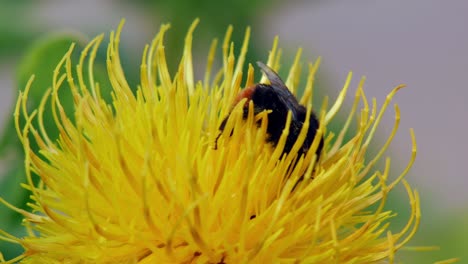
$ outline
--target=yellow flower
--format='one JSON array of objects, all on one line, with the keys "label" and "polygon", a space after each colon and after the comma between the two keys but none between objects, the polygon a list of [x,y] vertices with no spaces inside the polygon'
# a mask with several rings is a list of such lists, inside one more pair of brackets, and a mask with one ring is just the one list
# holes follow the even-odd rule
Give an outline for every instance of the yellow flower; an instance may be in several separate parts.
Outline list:
[{"label": "yellow flower", "polygon": [[[23,215],[28,234],[25,238],[17,238],[1,231],[1,239],[20,244],[25,250],[23,254],[8,262],[45,263],[372,263],[383,261],[393,262],[395,253],[405,245],[416,231],[420,217],[418,193],[409,186],[404,177],[414,161],[416,149],[413,132],[412,157],[406,169],[393,181],[389,181],[391,159],[386,159],[383,171],[376,168],[397,130],[400,114],[395,105],[395,126],[390,136],[374,157],[365,154],[374,142],[373,138],[383,114],[399,86],[392,90],[379,110],[374,99],[370,104],[363,91],[363,81],[359,84],[349,116],[337,135],[327,130],[327,126],[337,113],[345,99],[351,77],[351,73],[336,101],[329,109],[326,103],[317,112],[320,122],[317,138],[324,136],[324,146],[320,158],[316,160],[317,139],[304,156],[297,158],[293,151],[281,157],[288,129],[283,130],[283,135],[276,146],[267,142],[265,130],[268,111],[242,116],[242,103],[233,108],[233,102],[241,89],[266,80],[254,76],[254,68],[249,64],[247,75],[243,74],[250,31],[246,31],[245,39],[239,55],[235,58],[230,27],[222,45],[222,67],[215,75],[211,75],[217,42],[212,44],[203,81],[194,81],[191,50],[192,34],[197,20],[188,31],[179,70],[173,75],[169,75],[164,52],[164,36],[169,27],[165,24],[143,53],[141,68],[141,83],[134,93],[127,83],[118,53],[121,28],[111,34],[107,54],[108,77],[112,86],[112,102],[102,100],[99,84],[93,78],[93,63],[103,36],[96,37],[84,50],[75,70],[71,58],[72,46],[54,71],[52,87],[44,96],[40,107],[31,113],[27,111],[28,92],[32,84],[32,77],[24,93],[20,94],[15,112],[17,130],[25,150],[28,187],[33,198],[32,212],[24,211],[1,201]],[[388,229],[395,214],[384,207],[388,194],[398,184],[403,184],[407,191],[411,207],[411,215],[405,227],[395,234]],[[74,115],[67,116],[56,93],[65,82],[70,86],[74,99]],[[318,61],[308,67],[308,77],[300,103],[306,105],[310,115],[314,75],[319,65]],[[50,138],[43,126],[43,114],[49,104],[60,134],[58,139]],[[300,72],[300,51],[284,83],[296,94]],[[277,70],[280,64],[280,53],[276,38],[266,64]],[[221,121],[230,114],[226,129],[235,128],[230,135],[221,136],[215,148]],[[348,141],[343,136],[352,122],[356,122],[356,130]],[[39,145],[40,151],[36,153],[31,150],[31,138]],[[299,147],[306,135],[302,133],[295,144]],[[42,179],[36,186],[33,182],[33,173]]]}]

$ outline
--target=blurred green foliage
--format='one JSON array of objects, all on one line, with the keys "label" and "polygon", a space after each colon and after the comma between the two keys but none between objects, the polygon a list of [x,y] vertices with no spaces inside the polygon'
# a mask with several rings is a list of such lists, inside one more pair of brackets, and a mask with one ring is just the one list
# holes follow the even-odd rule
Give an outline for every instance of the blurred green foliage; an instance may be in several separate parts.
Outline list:
[{"label": "blurred green foliage", "polygon": [[[236,25],[232,35],[232,39],[234,43],[242,43],[246,27],[258,24],[258,16],[266,9],[270,9],[277,1],[255,0],[223,1],[210,0],[190,1],[192,0],[162,1],[138,0],[141,3],[156,11],[159,16],[160,21],[166,22],[170,22],[173,29],[167,33],[167,47],[168,64],[171,71],[175,70],[180,56],[180,52],[183,48],[186,30],[196,17],[201,18],[202,25],[197,28],[197,38],[205,41],[224,36],[227,26],[232,25]],[[259,52],[262,47],[256,45],[258,38],[254,34],[250,43],[246,61],[256,61],[265,56],[266,52]],[[239,52],[240,45],[235,47]],[[195,38],[194,46],[198,45]]]},{"label": "blurred green foliage", "polygon": [[[16,81],[20,90],[24,90],[26,84],[33,74],[35,77],[30,90],[28,99],[28,105],[29,109],[34,109],[38,107],[45,91],[51,87],[53,72],[59,62],[65,53],[69,50],[72,43],[76,43],[76,48],[73,54],[73,58],[77,60],[79,56],[79,49],[86,43],[82,36],[64,34],[60,35],[53,35],[46,36],[34,43],[26,52],[19,66]],[[22,188],[19,188],[20,183],[26,182],[24,168],[22,146],[17,137],[13,115],[11,115],[7,123],[4,128],[2,136],[0,140],[0,154],[4,157],[8,157],[9,162],[5,165],[6,169],[0,179],[0,193],[3,198],[12,204],[21,208],[27,209],[26,205],[29,200],[29,192]],[[11,231],[12,229],[17,236],[19,231],[20,215],[2,205],[0,208],[0,213],[2,220],[0,224],[0,228]],[[54,124],[51,111],[46,111],[44,117],[44,125],[52,138],[57,138],[58,134],[58,130]],[[69,89],[65,88],[59,90],[59,94],[66,112],[72,114],[72,97]],[[6,244],[0,250],[8,258],[18,254],[20,248],[10,244]],[[39,150],[32,137],[31,142],[33,150]],[[19,123],[24,125],[25,121],[23,117]]]}]

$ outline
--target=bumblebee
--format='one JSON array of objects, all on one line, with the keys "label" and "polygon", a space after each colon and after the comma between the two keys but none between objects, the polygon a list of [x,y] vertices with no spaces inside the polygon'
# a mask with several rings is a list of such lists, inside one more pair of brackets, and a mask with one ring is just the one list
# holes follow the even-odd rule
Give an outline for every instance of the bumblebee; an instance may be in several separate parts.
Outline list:
[{"label": "bumblebee", "polygon": [[[247,99],[243,109],[243,119],[247,118],[249,101],[252,101],[254,106],[254,115],[266,110],[269,110],[268,116],[267,137],[268,142],[276,146],[286,125],[288,112],[291,112],[292,118],[287,139],[283,150],[283,154],[288,154],[296,141],[303,126],[306,118],[307,108],[300,104],[297,99],[286,86],[276,72],[262,62],[256,62],[259,67],[269,80],[271,84],[265,84],[259,83],[245,89],[239,93],[234,102],[234,106],[243,99]],[[319,128],[319,122],[313,111],[310,116],[309,125],[306,137],[302,145],[298,151],[298,157],[308,151],[311,146]],[[223,131],[224,131],[229,115],[222,121],[219,129],[221,132],[216,139],[215,148],[217,148],[217,141]],[[323,136],[316,151],[318,160],[323,146]]]}]

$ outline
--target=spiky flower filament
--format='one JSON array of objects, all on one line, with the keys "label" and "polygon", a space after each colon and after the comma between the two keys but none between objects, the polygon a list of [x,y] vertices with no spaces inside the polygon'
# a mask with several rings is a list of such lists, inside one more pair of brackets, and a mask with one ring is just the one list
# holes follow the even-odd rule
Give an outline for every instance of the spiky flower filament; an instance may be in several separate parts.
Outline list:
[{"label": "spiky flower filament", "polygon": [[[223,67],[211,78],[217,42],[211,45],[204,81],[195,82],[191,52],[192,33],[197,22],[188,31],[181,62],[175,75],[169,75],[164,50],[164,36],[169,27],[165,24],[149,46],[145,47],[140,71],[141,82],[135,93],[127,83],[118,53],[121,28],[111,34],[107,54],[107,66],[112,95],[110,103],[103,99],[102,88],[94,79],[93,66],[102,35],[93,40],[84,50],[75,72],[71,61],[72,46],[54,71],[52,87],[44,96],[39,108],[29,112],[27,108],[28,93],[32,85],[32,78],[24,92],[20,94],[15,112],[17,132],[24,146],[28,183],[34,202],[30,204],[32,213],[11,207],[22,214],[30,235],[21,239],[2,233],[3,239],[22,244],[26,253],[9,262],[21,260],[25,262],[152,263],[372,263],[387,259],[393,261],[395,252],[407,243],[416,230],[420,218],[418,193],[409,186],[404,177],[414,161],[416,148],[413,132],[413,154],[407,168],[394,181],[390,182],[390,159],[386,159],[384,171],[375,168],[376,162],[382,158],[398,127],[400,113],[395,105],[395,127],[379,152],[368,160],[366,154],[383,114],[399,86],[391,92],[379,111],[375,98],[370,105],[363,91],[364,79],[359,84],[351,111],[337,137],[326,128],[344,102],[351,79],[350,73],[344,87],[334,104],[328,109],[326,100],[319,112],[320,126],[317,138],[326,137],[320,161],[316,159],[317,139],[303,157],[294,154],[306,137],[307,121],[290,154],[281,156],[288,132],[287,128],[275,148],[266,141],[267,110],[254,116],[252,101],[248,117],[242,118],[242,103],[233,107],[232,103],[240,90],[256,83],[253,68],[249,63],[245,85],[241,80],[250,32],[248,29],[239,57],[235,59],[230,27],[223,42]],[[388,193],[400,182],[406,187],[411,207],[411,215],[407,225],[398,233],[390,233],[388,226],[394,214],[384,208]],[[300,102],[306,105],[310,116],[314,75],[320,63],[309,64],[307,82]],[[74,97],[74,112],[72,117],[65,111],[57,91],[67,84]],[[50,138],[43,124],[44,113],[49,106],[52,111],[55,123],[60,133],[58,139]],[[285,83],[296,94],[300,74],[300,50]],[[266,64],[277,70],[280,64],[280,53],[276,38]],[[234,131],[230,137],[220,137],[218,149],[213,147],[222,119],[232,113],[226,125],[226,131]],[[357,115],[357,130],[349,141],[344,142],[344,134]],[[40,152],[31,151],[31,139],[39,145]],[[33,184],[33,173],[42,179],[39,185]],[[305,179],[296,186],[297,180],[303,175]],[[357,111],[361,101],[364,107]]]}]

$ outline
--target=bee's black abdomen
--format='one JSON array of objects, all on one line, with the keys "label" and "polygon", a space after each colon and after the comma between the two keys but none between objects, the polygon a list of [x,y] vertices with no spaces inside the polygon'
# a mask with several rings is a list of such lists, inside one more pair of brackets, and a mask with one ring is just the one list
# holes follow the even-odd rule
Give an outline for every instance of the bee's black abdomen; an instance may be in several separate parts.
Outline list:
[{"label": "bee's black abdomen", "polygon": [[[307,109],[302,105],[300,105],[296,98],[289,90],[278,75],[272,69],[260,62],[257,63],[272,84],[257,84],[247,88],[240,92],[235,101],[236,104],[243,99],[247,99],[243,108],[243,119],[247,118],[249,106],[247,102],[252,101],[254,106],[254,114],[258,114],[263,111],[270,110],[268,114],[268,123],[267,127],[268,141],[274,145],[277,145],[286,126],[287,118],[289,111],[292,115],[291,122],[289,129],[289,133],[283,150],[283,154],[288,154],[291,150],[297,140],[305,121],[307,113]],[[298,156],[306,153],[311,147],[316,136],[319,125],[317,118],[313,112],[310,117],[307,135],[301,147],[298,151]],[[323,138],[321,138],[316,152],[318,160],[323,147]],[[219,128],[220,132],[224,130],[229,114],[222,122]],[[221,134],[216,137],[215,148],[217,148],[217,141]]]},{"label": "bee's black abdomen", "polygon": [[[234,104],[239,103],[242,99],[247,99],[243,107],[243,117],[245,120],[248,116],[249,106],[248,102],[252,101],[254,108],[254,114],[258,114],[264,111],[269,111],[267,128],[268,142],[275,146],[278,144],[286,125],[288,113],[291,112],[291,122],[289,128],[289,133],[283,150],[283,154],[290,153],[303,127],[307,117],[307,108],[300,104],[281,79],[273,70],[261,62],[257,62],[258,65],[270,81],[271,84],[257,84],[242,90],[236,98]],[[310,118],[307,134],[302,144],[297,153],[297,157],[304,155],[309,151],[317,135],[317,131],[320,125],[318,119],[312,111]],[[215,150],[217,147],[217,142],[225,128],[228,119],[230,114],[221,123],[219,129],[221,132],[217,137],[215,141]],[[324,145],[323,137],[321,137],[316,153],[318,161]],[[303,174],[293,186],[292,191],[304,178]],[[289,166],[295,166],[296,162],[292,162]],[[233,131],[229,131],[230,135],[232,136]],[[251,219],[255,218],[254,214]]]},{"label": "bee's black abdomen", "polygon": [[[268,115],[268,124],[267,129],[268,137],[268,141],[276,145],[279,141],[286,124],[288,112],[292,112],[292,118],[288,136],[283,151],[285,154],[290,152],[296,141],[302,128],[306,118],[307,110],[304,106],[300,105],[294,97],[288,90],[281,94],[280,94],[269,85],[262,84],[258,84],[252,95],[251,99],[254,105],[255,115],[265,110],[272,110]],[[298,151],[298,155],[306,153],[312,145],[314,139],[318,129],[319,123],[315,115],[312,113],[310,118],[308,132],[302,146]],[[317,154],[319,155],[323,146],[323,139],[322,139],[317,149]],[[289,106],[283,101],[288,100]],[[290,107],[294,105],[294,110]]]}]

